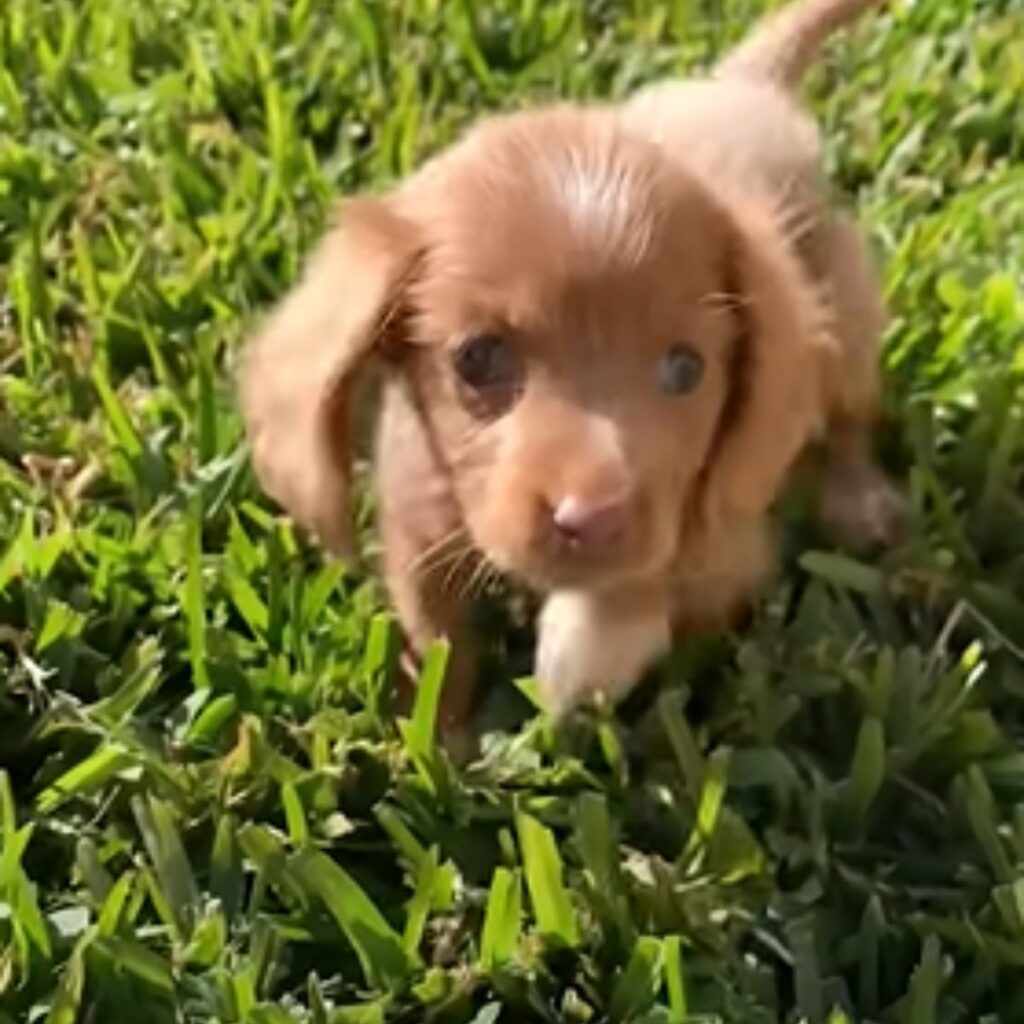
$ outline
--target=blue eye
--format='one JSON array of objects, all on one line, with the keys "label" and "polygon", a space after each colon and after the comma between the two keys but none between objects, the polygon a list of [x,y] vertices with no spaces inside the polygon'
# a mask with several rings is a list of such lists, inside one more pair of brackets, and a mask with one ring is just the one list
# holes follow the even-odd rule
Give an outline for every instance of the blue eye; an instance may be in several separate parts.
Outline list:
[{"label": "blue eye", "polygon": [[687,345],[675,345],[664,354],[657,367],[657,382],[660,389],[669,395],[684,395],[693,392],[699,385],[703,377],[704,369],[704,361],[698,353]]}]

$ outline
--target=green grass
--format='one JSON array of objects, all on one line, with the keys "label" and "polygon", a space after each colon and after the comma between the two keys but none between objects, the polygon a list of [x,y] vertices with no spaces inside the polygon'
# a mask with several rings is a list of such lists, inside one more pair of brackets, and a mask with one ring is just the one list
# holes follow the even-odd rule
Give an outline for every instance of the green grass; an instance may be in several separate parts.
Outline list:
[{"label": "green grass", "polygon": [[518,639],[496,624],[496,661],[486,758],[463,771],[432,744],[430,692],[401,729],[388,709],[395,639],[373,579],[327,563],[260,497],[245,460],[229,369],[248,324],[290,282],[336,194],[393,181],[482,111],[552,97],[616,96],[640,81],[704,64],[764,8],[761,2],[510,0],[296,0],[5,0],[0,19],[0,764],[0,1021],[292,1022],[493,1021],[968,1024],[1024,1019],[1024,9],[1020,0],[916,0],[839,41],[808,92],[828,131],[831,165],[882,251],[895,320],[886,347],[890,414],[881,441],[910,496],[913,524],[906,544],[867,565],[829,549],[798,514],[788,540],[786,573],[743,634],[681,645],[651,691],[614,716],[584,718],[561,736],[529,711],[510,679]]}]

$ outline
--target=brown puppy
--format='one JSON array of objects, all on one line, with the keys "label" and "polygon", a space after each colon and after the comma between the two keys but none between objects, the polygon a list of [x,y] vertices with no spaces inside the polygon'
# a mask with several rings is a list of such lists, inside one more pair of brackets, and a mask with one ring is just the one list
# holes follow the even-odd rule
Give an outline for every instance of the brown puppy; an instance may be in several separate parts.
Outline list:
[{"label": "brown puppy", "polygon": [[706,80],[656,85],[617,107],[562,106],[490,119],[387,196],[351,200],[296,285],[247,349],[242,376],[242,400],[257,473],[270,494],[336,553],[347,545],[349,391],[352,375],[374,355],[387,370],[376,455],[380,521],[389,591],[413,648],[420,651],[438,635],[454,638],[461,657],[446,688],[445,723],[457,727],[468,709],[472,668],[462,621],[468,590],[489,571],[508,573],[544,594],[535,669],[552,709],[561,712],[596,692],[617,695],[668,647],[673,630],[720,626],[750,597],[772,566],[769,513],[797,456],[815,441],[826,441],[832,456],[825,489],[826,514],[862,535],[885,534],[894,507],[892,493],[867,454],[876,401],[876,346],[886,318],[870,261],[856,227],[829,206],[817,131],[792,96],[801,71],[831,31],[873,0],[804,0],[771,19]]}]

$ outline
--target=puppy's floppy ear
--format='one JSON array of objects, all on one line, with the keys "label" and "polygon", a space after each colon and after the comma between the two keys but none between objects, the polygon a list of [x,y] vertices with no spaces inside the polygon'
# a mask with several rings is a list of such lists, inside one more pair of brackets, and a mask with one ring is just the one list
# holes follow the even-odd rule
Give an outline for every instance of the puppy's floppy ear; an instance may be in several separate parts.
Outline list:
[{"label": "puppy's floppy ear", "polygon": [[391,320],[399,310],[402,289],[416,263],[417,251],[412,226],[392,210],[386,199],[366,198],[345,203],[339,219],[308,260],[301,279],[273,311],[243,352],[240,380],[240,398],[255,471],[264,489],[303,527],[314,533],[333,554],[349,553],[349,515],[347,505],[350,477],[348,389],[354,369],[387,335]]},{"label": "puppy's floppy ear", "polygon": [[825,382],[828,362],[836,351],[817,290],[784,235],[783,229],[767,211],[742,209],[732,222],[728,259],[729,291],[735,295],[740,332],[732,363],[730,389],[708,470],[708,499],[717,514],[747,516],[760,514],[773,503],[789,470],[804,447],[823,431],[826,408]]}]

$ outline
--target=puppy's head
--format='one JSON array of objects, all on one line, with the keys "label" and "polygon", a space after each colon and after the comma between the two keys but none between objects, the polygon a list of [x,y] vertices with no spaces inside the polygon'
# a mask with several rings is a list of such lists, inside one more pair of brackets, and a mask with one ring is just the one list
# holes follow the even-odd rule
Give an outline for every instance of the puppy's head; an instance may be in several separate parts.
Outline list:
[{"label": "puppy's head", "polygon": [[771,215],[722,203],[700,181],[649,144],[627,134],[604,111],[557,110],[512,116],[486,124],[388,197],[354,201],[311,261],[305,276],[247,351],[242,394],[257,470],[269,492],[336,550],[344,546],[347,467],[345,397],[350,376],[364,358],[380,350],[405,379],[476,544],[491,561],[539,586],[601,588],[666,569],[682,552],[692,525],[760,514],[771,502],[788,467],[819,420],[821,331],[816,303]]}]

